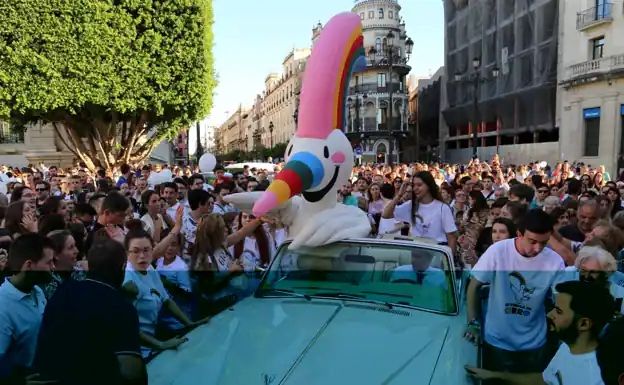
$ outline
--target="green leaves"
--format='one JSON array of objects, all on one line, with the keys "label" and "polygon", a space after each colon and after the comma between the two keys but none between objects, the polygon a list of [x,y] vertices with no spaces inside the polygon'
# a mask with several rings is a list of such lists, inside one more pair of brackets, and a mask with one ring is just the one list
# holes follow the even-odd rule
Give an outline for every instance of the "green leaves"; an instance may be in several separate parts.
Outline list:
[{"label": "green leaves", "polygon": [[[213,20],[211,0],[5,0],[0,7],[0,117],[23,121],[55,121],[69,125],[68,115],[82,121],[86,118],[112,123],[112,112],[116,113],[120,120],[133,120],[139,112],[147,112],[147,128],[158,126],[157,135],[172,136],[177,129],[206,116],[212,105],[212,91],[216,85],[212,55],[212,29]],[[112,134],[119,130],[113,127]]]}]

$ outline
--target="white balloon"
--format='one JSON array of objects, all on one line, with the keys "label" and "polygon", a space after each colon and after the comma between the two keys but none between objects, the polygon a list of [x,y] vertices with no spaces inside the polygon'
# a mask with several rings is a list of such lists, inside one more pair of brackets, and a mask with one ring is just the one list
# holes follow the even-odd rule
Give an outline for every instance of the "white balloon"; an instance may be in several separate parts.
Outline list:
[{"label": "white balloon", "polygon": [[205,153],[200,157],[199,162],[199,167],[202,172],[208,172],[213,171],[216,165],[216,159],[214,155],[209,153]]},{"label": "white balloon", "polygon": [[172,179],[172,175],[173,177],[172,171],[169,169],[165,169],[160,172],[161,183],[168,182],[170,182]]}]

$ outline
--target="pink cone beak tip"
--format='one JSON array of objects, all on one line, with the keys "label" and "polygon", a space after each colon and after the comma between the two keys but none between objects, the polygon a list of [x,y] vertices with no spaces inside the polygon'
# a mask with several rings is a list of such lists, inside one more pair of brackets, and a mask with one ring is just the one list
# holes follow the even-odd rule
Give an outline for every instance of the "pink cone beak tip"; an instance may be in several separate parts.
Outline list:
[{"label": "pink cone beak tip", "polygon": [[265,191],[258,201],[256,201],[253,207],[253,215],[256,217],[260,217],[264,215],[271,210],[278,206],[277,196],[273,192],[269,191]]}]

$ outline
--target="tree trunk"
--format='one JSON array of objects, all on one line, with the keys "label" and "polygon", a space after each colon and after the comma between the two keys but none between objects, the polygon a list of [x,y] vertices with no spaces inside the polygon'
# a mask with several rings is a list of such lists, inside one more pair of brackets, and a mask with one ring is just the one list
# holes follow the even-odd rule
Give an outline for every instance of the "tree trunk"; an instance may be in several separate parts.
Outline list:
[{"label": "tree trunk", "polygon": [[152,137],[148,137],[149,128],[144,127],[148,117],[146,113],[141,113],[132,121],[119,121],[116,116],[112,121],[108,122],[101,120],[87,120],[72,116],[66,115],[59,121],[52,123],[58,137],[65,147],[87,166],[89,170],[94,171],[98,168],[109,170],[120,166],[125,163],[134,164],[143,161],[164,138],[165,134],[159,133]]}]

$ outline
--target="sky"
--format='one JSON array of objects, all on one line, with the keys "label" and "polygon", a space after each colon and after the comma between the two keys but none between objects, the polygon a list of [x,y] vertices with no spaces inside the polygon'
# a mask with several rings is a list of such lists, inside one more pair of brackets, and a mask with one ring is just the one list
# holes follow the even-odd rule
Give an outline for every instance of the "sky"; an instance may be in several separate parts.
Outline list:
[{"label": "sky", "polygon": [[[257,94],[261,94],[264,89],[264,80],[269,73],[274,72],[281,74],[282,62],[292,48],[310,47],[313,27],[320,21],[323,25],[335,14],[351,10],[355,0],[213,0],[214,16],[214,45],[213,52],[219,84],[214,91],[212,111],[208,117],[201,122],[202,132],[209,126],[220,126],[240,104],[250,106]],[[411,74],[426,76],[433,74],[443,64],[444,38],[443,6],[441,0],[399,0],[402,15],[408,36],[414,41],[413,53],[409,63],[412,68]],[[194,129],[190,134],[191,150],[195,148]]]}]

